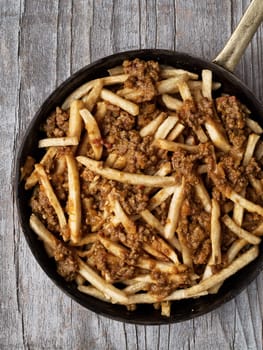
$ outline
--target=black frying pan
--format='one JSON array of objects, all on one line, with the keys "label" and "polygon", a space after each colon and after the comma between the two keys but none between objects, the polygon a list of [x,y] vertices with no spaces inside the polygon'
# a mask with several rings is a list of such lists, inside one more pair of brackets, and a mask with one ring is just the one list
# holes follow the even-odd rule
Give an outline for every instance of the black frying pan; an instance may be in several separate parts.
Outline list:
[{"label": "black frying pan", "polygon": [[[97,61],[83,68],[68,79],[53,92],[42,105],[30,124],[24,137],[16,161],[15,185],[17,206],[21,224],[24,234],[33,254],[42,268],[58,287],[76,301],[85,307],[97,313],[117,320],[141,324],[159,324],[172,323],[190,319],[194,317],[208,312],[228,301],[242,291],[259,274],[263,266],[263,242],[260,246],[261,253],[258,258],[226,281],[216,295],[210,295],[198,298],[173,302],[171,316],[167,318],[160,315],[160,311],[156,311],[151,305],[139,305],[136,311],[130,312],[123,306],[109,304],[79,292],[75,284],[66,282],[61,276],[57,274],[55,264],[52,259],[48,258],[42,243],[29,227],[29,219],[31,212],[28,202],[31,194],[24,190],[24,185],[19,181],[20,175],[20,169],[29,154],[39,160],[41,154],[37,147],[37,143],[40,136],[39,129],[40,125],[57,106],[62,104],[66,97],[82,84],[95,78],[107,75],[107,69],[121,64],[124,59],[133,59],[137,57],[146,60],[155,60],[163,64],[185,69],[199,73],[205,68],[213,71],[213,80],[223,83],[219,93],[225,92],[237,96],[251,111],[254,118],[263,126],[263,106],[248,88],[234,75],[230,72],[234,67],[263,17],[263,0],[254,0],[225,48],[215,60],[218,64],[213,63],[182,53],[157,49],[129,51],[112,55]],[[249,28],[241,35],[244,28]],[[220,66],[224,65],[227,69]]]}]

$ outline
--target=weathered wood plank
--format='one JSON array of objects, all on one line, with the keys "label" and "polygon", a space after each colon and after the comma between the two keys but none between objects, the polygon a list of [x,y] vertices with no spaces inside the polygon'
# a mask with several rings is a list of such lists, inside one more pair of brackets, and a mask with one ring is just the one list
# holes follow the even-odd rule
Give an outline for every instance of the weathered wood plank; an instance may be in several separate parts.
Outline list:
[{"label": "weathered wood plank", "polygon": [[[2,118],[0,158],[1,179],[0,254],[3,268],[0,273],[0,349],[7,349],[139,349],[212,349],[262,349],[263,279],[262,274],[238,297],[211,313],[179,324],[148,327],[121,323],[104,318],[81,307],[59,291],[40,269],[28,248],[18,224],[10,186],[5,179],[11,178],[14,162],[6,151],[16,149],[29,122],[42,102],[57,85],[72,73],[92,61],[118,51],[139,48],[160,48],[175,49],[211,60],[220,51],[248,4],[250,0],[235,0],[219,2],[215,0],[190,1],[178,0],[117,0],[82,1],[60,0],[45,2],[33,0],[10,1],[0,0],[0,53],[0,114],[7,117]],[[263,100],[263,45],[263,30],[262,25],[235,71],[259,98]],[[10,227],[14,228],[13,237],[11,232]]]},{"label": "weathered wood plank", "polygon": [[0,199],[0,255],[1,259],[0,282],[0,348],[23,349],[25,340],[23,336],[24,329],[20,303],[18,286],[19,282],[17,276],[19,268],[18,265],[18,251],[19,237],[16,233],[14,227],[17,219],[15,215],[14,200],[12,192],[12,184],[7,180],[12,178],[12,168],[13,164],[12,153],[15,149],[16,137],[19,127],[18,118],[18,108],[20,77],[20,65],[18,60],[19,42],[20,13],[24,4],[16,1],[2,1],[0,11],[1,15],[0,28],[0,51],[1,55],[0,66],[0,107],[1,123],[0,172],[1,176],[0,181],[1,190]]}]

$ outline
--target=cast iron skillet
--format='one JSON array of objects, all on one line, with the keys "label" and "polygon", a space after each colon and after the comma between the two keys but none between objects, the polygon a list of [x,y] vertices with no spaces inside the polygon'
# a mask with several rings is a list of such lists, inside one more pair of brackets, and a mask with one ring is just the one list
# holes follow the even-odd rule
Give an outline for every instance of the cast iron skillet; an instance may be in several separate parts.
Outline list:
[{"label": "cast iron skillet", "polygon": [[[258,258],[233,276],[225,281],[218,294],[205,296],[198,299],[192,299],[173,302],[171,316],[167,318],[160,315],[160,311],[155,311],[152,305],[139,305],[136,311],[130,312],[123,306],[109,304],[79,292],[75,284],[66,282],[61,276],[57,274],[55,264],[52,259],[48,258],[42,243],[29,227],[29,219],[31,212],[28,203],[31,193],[24,190],[24,183],[20,183],[20,169],[29,154],[39,160],[41,153],[37,147],[37,141],[41,136],[39,130],[40,125],[55,108],[61,105],[67,96],[78,87],[89,80],[107,75],[107,69],[121,64],[124,59],[133,59],[137,57],[144,60],[154,60],[165,64],[199,73],[205,68],[212,70],[214,80],[222,82],[222,87],[219,93],[223,92],[235,95],[250,109],[254,118],[263,126],[263,106],[243,83],[229,71],[216,64],[182,53],[164,50],[150,49],[124,52],[112,55],[99,60],[83,68],[68,79],[51,94],[39,109],[29,126],[23,139],[16,161],[16,172],[15,181],[17,206],[21,224],[24,234],[33,254],[42,268],[58,287],[81,305],[97,313],[114,319],[131,323],[144,324],[159,324],[172,323],[187,320],[210,311],[225,303],[242,291],[259,273],[263,267],[263,242],[260,246],[261,253]],[[263,13],[262,0],[255,0],[248,10],[225,48],[216,59],[217,63],[224,65],[229,69],[233,69],[243,51],[262,19]],[[238,50],[233,49],[233,41],[237,40],[235,36],[240,39],[240,34],[249,21],[255,23],[251,31],[242,36]]]}]

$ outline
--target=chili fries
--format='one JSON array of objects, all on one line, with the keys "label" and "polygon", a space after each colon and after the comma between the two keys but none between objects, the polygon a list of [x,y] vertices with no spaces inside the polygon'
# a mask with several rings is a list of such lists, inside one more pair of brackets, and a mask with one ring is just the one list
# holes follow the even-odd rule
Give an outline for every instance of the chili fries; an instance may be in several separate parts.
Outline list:
[{"label": "chili fries", "polygon": [[108,70],[110,75],[86,83],[73,92],[47,121],[43,128],[48,137],[39,140],[38,147],[47,149],[42,159],[30,160],[30,165],[21,169],[26,189],[32,192],[30,203],[31,208],[30,227],[43,242],[49,257],[56,259],[58,272],[67,280],[75,282],[79,291],[106,302],[122,304],[130,311],[136,309],[137,304],[150,303],[168,318],[172,312],[174,300],[199,297],[217,292],[226,279],[236,273],[258,256],[263,228],[262,222],[263,212],[263,147],[260,138],[263,130],[245,106],[233,96],[225,95],[214,98],[214,91],[220,88],[220,83],[213,82],[211,70],[203,70],[200,75],[173,67],[161,66],[156,62],[135,60]]}]

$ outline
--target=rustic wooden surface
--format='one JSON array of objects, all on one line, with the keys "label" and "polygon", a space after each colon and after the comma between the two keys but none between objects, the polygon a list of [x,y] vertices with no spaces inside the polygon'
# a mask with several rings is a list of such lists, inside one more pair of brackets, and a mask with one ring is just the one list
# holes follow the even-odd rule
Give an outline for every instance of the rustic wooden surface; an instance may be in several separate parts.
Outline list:
[{"label": "rustic wooden surface", "polygon": [[[0,349],[122,349],[231,349],[262,349],[263,273],[245,291],[234,300],[207,315],[179,324],[147,327],[125,324],[104,318],[86,310],[71,300],[56,288],[36,263],[26,243],[18,223],[12,188],[14,156],[28,124],[41,103],[53,89],[72,73],[88,63],[106,55],[123,50],[139,48],[159,48],[176,49],[212,60],[223,46],[250,0],[129,0],[51,0],[47,1],[27,0],[0,0],[0,99],[1,133],[0,164],[1,168],[0,217],[1,221],[0,238]],[[263,101],[263,27],[262,24],[236,70],[237,74]]]}]

